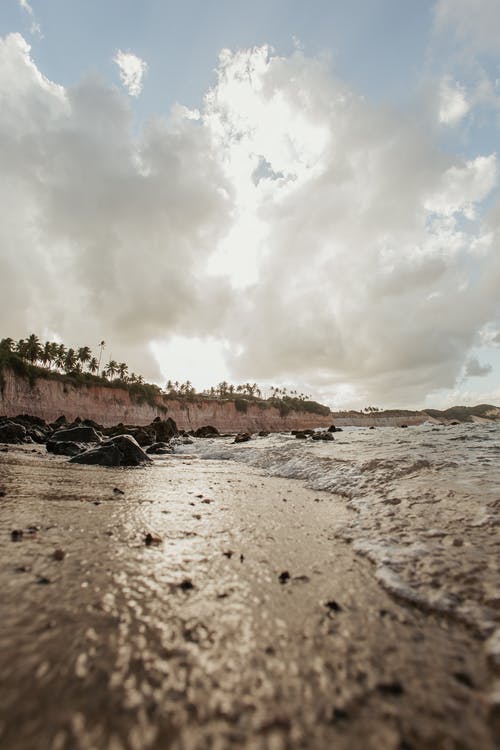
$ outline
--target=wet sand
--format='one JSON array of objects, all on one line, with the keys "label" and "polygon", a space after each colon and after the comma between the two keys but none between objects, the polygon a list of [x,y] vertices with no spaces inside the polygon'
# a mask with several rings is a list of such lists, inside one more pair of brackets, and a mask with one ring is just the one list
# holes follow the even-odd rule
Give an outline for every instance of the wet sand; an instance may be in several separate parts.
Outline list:
[{"label": "wet sand", "polygon": [[[488,698],[492,681],[479,637],[457,622],[420,610],[389,596],[376,582],[372,565],[337,536],[354,514],[340,497],[306,489],[299,481],[267,477],[258,469],[226,462],[173,456],[147,469],[116,470],[73,465],[38,448],[12,447],[0,456],[1,579],[0,664],[0,744],[3,750],[53,750],[201,748],[316,748],[408,750],[420,748],[488,750],[495,747]],[[12,542],[12,530],[23,530],[21,540]]]}]

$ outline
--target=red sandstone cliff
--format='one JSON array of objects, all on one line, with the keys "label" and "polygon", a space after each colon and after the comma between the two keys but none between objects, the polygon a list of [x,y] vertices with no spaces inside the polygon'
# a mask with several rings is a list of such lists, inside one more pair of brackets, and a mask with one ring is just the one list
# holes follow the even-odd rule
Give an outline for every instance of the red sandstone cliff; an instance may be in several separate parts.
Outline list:
[{"label": "red sandstone cliff", "polygon": [[285,418],[281,416],[278,409],[274,407],[262,408],[250,403],[246,413],[238,411],[232,401],[222,402],[207,400],[193,403],[159,398],[157,407],[134,401],[126,389],[82,384],[76,386],[64,381],[38,378],[31,385],[28,379],[16,375],[6,367],[2,372],[3,386],[0,392],[0,415],[13,416],[23,413],[38,416],[50,423],[62,414],[70,421],[77,417],[93,419],[104,426],[110,426],[119,423],[134,425],[145,425],[150,423],[158,416],[164,418],[168,416],[174,419],[179,429],[189,430],[210,424],[222,432],[255,432],[260,430],[277,431],[326,427],[332,424],[332,416],[324,416],[303,412],[291,412]]}]

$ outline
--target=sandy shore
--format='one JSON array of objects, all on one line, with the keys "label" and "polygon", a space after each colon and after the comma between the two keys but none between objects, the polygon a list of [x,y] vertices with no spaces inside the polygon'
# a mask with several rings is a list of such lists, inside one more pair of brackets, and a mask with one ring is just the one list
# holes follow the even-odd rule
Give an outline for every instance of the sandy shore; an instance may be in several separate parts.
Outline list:
[{"label": "sandy shore", "polygon": [[[352,514],[341,499],[305,489],[298,481],[268,478],[258,470],[239,465],[172,456],[147,469],[116,470],[72,465],[40,448],[12,447],[0,456],[0,538],[2,609],[0,628],[0,744],[3,750],[177,749],[202,748],[313,748],[407,750],[422,748],[488,750],[494,747],[486,697],[491,682],[479,640],[459,624],[419,611],[389,597],[375,582],[371,564],[334,535]],[[12,541],[12,530],[24,531],[20,541]],[[144,543],[150,532],[153,544]]]}]

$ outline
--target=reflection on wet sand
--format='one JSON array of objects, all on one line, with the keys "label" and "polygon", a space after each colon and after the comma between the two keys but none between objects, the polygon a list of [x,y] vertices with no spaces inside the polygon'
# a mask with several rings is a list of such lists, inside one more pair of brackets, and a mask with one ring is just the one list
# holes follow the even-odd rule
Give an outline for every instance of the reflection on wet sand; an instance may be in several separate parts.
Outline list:
[{"label": "reflection on wet sand", "polygon": [[[494,748],[486,696],[490,678],[479,641],[462,626],[391,599],[375,582],[369,561],[355,555],[336,533],[352,521],[353,511],[335,497],[305,489],[297,482],[264,476],[261,470],[228,462],[203,462],[194,457],[168,456],[147,469],[116,470],[70,465],[63,459],[15,447],[0,457],[0,482],[6,493],[0,500],[2,527],[0,536],[2,611],[0,630],[0,740],[3,748],[35,749],[262,748]],[[12,541],[11,531],[23,530],[20,541]]]}]

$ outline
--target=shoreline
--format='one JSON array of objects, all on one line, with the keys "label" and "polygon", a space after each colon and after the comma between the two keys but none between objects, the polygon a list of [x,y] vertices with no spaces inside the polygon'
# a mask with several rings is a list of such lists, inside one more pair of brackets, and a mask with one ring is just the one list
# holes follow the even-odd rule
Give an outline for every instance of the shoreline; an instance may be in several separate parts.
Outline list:
[{"label": "shoreline", "polygon": [[[42,454],[42,447],[12,446],[0,456],[2,484],[2,582],[7,612],[1,627],[1,679],[4,696],[0,736],[3,748],[153,748],[252,747],[363,748],[494,747],[487,725],[489,677],[481,641],[460,624],[420,611],[389,596],[375,580],[373,566],[335,535],[355,514],[340,497],[306,488],[300,481],[266,476],[261,470],[228,461],[204,461],[184,455],[169,456],[147,469],[106,469],[68,464],[63,458]],[[17,543],[10,540],[11,529],[40,527]],[[63,560],[53,559],[56,548],[65,551]],[[148,546],[144,539],[149,532],[155,541]]]}]

